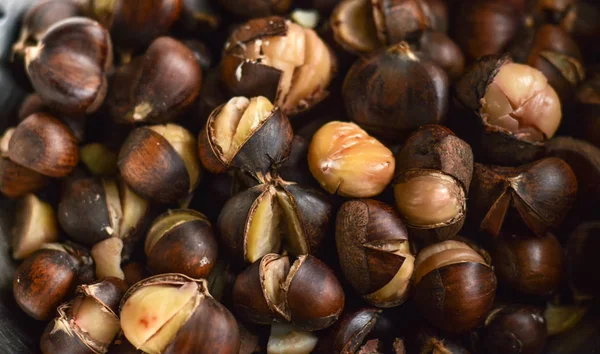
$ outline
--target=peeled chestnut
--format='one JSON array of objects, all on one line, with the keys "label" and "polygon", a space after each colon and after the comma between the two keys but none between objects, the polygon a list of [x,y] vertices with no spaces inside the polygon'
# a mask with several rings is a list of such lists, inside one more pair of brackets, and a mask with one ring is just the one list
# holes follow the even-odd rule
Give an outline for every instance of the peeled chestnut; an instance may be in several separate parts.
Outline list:
[{"label": "peeled chestnut", "polygon": [[193,353],[238,354],[240,346],[240,336],[237,322],[231,313],[209,294],[205,279],[196,280],[180,274],[170,273],[147,278],[133,285],[122,298],[120,306],[120,322],[122,331],[129,342],[137,349],[152,354],[171,353]]},{"label": "peeled chestnut", "polygon": [[430,243],[452,238],[459,232],[463,225],[466,213],[467,201],[466,196],[471,181],[473,169],[473,156],[470,146],[458,137],[448,128],[438,125],[426,125],[419,129],[410,136],[396,157],[396,175],[393,183],[394,193],[397,208],[401,216],[411,231],[421,242]]},{"label": "peeled chestnut", "polygon": [[18,305],[30,316],[38,320],[46,320],[52,317],[56,309],[66,298],[71,292],[79,281],[79,277],[86,266],[91,265],[91,258],[81,247],[65,244],[50,243],[43,246],[27,258],[16,270],[13,283],[13,294]]},{"label": "peeled chestnut", "polygon": [[106,74],[112,67],[112,45],[109,33],[98,23],[86,18],[74,17],[60,21],[48,29],[36,45],[25,49],[25,60],[27,72],[33,86],[42,98],[43,102],[58,112],[69,115],[81,115],[93,113],[98,109],[105,99],[108,86]]},{"label": "peeled chestnut", "polygon": [[313,352],[318,342],[318,338],[314,333],[306,331],[300,331],[289,325],[285,324],[273,323],[271,326],[271,331],[267,345],[267,354],[309,354]]},{"label": "peeled chestnut", "polygon": [[203,166],[212,173],[221,173],[232,167],[244,170],[260,180],[275,167],[279,166],[289,155],[293,133],[292,128],[286,116],[266,98],[262,96],[249,98],[243,97],[235,97],[212,112],[205,126],[200,132],[198,139],[198,153]]},{"label": "peeled chestnut", "polygon": [[332,207],[330,203],[320,192],[300,186],[294,183],[279,180],[273,183],[260,184],[234,196],[227,202],[221,211],[218,221],[218,227],[223,242],[229,249],[235,261],[252,263],[269,253],[279,253],[284,250],[293,256],[315,253],[327,231],[332,211]]},{"label": "peeled chestnut", "polygon": [[238,27],[230,36],[226,42],[220,67],[222,82],[231,95],[248,97],[263,96],[273,102],[287,115],[293,115],[310,108],[328,96],[327,88],[333,78],[337,65],[335,56],[327,46],[312,29],[305,28],[279,17],[266,17],[252,20]]},{"label": "peeled chestnut", "polygon": [[448,79],[446,73],[432,61],[419,59],[406,42],[402,42],[360,58],[352,67],[345,78],[342,90],[346,110],[350,119],[378,138],[396,141],[405,137],[412,131],[422,125],[442,122],[445,118],[448,106]]},{"label": "peeled chestnut", "polygon": [[113,117],[117,122],[136,123],[165,123],[173,120],[193,103],[199,94],[202,84],[202,70],[193,53],[186,45],[171,37],[158,37],[148,48],[144,56],[140,59],[136,59],[117,70],[107,99],[107,103]]},{"label": "peeled chestnut", "polygon": [[344,293],[340,284],[332,270],[319,260],[311,255],[305,255],[301,256],[291,264],[288,257],[275,254],[268,254],[251,265],[237,277],[233,290],[233,304],[235,311],[242,319],[259,324],[269,324],[275,321],[285,321],[302,330],[311,331],[323,329],[332,325],[339,318],[344,306]]},{"label": "peeled chestnut", "polygon": [[228,11],[238,17],[243,18],[253,18],[264,17],[274,15],[282,15],[287,13],[292,4],[292,0],[219,0],[219,3]]},{"label": "peeled chestnut", "polygon": [[483,257],[465,243],[453,240],[449,240],[429,246],[421,250],[416,257],[414,279],[415,289],[413,295],[414,300],[422,314],[427,320],[437,327],[445,331],[453,333],[466,333],[484,322],[486,314],[491,310],[495,295],[497,283],[493,269],[486,262]]},{"label": "peeled chestnut", "polygon": [[158,217],[151,226],[147,234],[144,247],[147,258],[148,265],[155,274],[178,272],[194,278],[206,278],[211,272],[216,262],[218,253],[218,246],[209,221],[203,214],[192,210],[181,209],[179,210],[171,210]]},{"label": "peeled chestnut", "polygon": [[119,319],[117,315],[119,303],[128,286],[122,280],[114,278],[108,278],[90,285],[83,285],[78,288],[78,296],[72,301],[64,304],[58,308],[58,317],[48,324],[42,336],[40,343],[41,349],[43,354],[66,353],[106,353],[109,346],[120,330]]},{"label": "peeled chestnut", "polygon": [[340,266],[345,277],[359,294],[368,302],[379,307],[391,307],[400,305],[408,298],[411,279],[414,267],[414,257],[411,252],[407,231],[402,221],[391,206],[379,201],[366,199],[345,202],[340,208],[336,220],[336,242]]},{"label": "peeled chestnut", "polygon": [[196,139],[184,127],[172,124],[141,127],[133,130],[121,147],[118,159],[118,167],[123,178],[136,193],[145,198],[161,203],[172,203],[186,197],[196,188],[201,176],[201,170],[196,151]]},{"label": "peeled chestnut", "polygon": [[520,220],[536,234],[542,236],[549,228],[558,227],[575,201],[578,183],[574,172],[566,162],[558,158],[550,157],[515,168],[511,167],[491,166],[476,163],[474,168],[473,179],[469,193],[468,205],[470,212],[470,217],[479,229],[495,237],[499,235],[502,230],[513,225],[504,222],[508,213],[514,211]]},{"label": "peeled chestnut", "polygon": [[600,296],[600,280],[597,273],[595,264],[597,259],[594,253],[600,243],[600,223],[596,222],[585,222],[576,227],[569,237],[566,250],[566,260],[568,279],[575,289],[583,294],[587,294],[595,296]]},{"label": "peeled chestnut", "polygon": [[15,218],[14,224],[11,231],[12,235],[12,255],[14,259],[21,260],[26,258],[45,244],[57,241],[59,232],[55,212],[51,205],[41,200],[34,194],[28,194],[19,201]]},{"label": "peeled chestnut", "polygon": [[543,155],[543,142],[552,137],[558,128],[562,119],[561,104],[556,92],[549,84],[544,74],[531,66],[513,63],[508,56],[486,56],[477,61],[456,84],[456,97],[462,105],[476,114],[482,127],[481,143],[483,152],[488,162],[505,165],[512,165],[530,162]]},{"label": "peeled chestnut", "polygon": [[375,196],[381,193],[391,181],[394,173],[395,161],[391,151],[374,137],[370,136],[356,124],[337,121],[324,124],[315,134],[309,146],[308,155],[309,170],[322,187],[330,193],[348,197],[361,197],[366,198]]}]

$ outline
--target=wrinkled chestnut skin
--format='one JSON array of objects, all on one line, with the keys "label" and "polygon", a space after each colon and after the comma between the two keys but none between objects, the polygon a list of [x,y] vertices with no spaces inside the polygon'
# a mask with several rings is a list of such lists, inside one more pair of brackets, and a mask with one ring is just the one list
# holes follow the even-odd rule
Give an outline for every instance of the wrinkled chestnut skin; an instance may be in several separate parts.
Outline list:
[{"label": "wrinkled chestnut skin", "polygon": [[563,271],[563,251],[558,241],[552,234],[549,233],[543,236],[502,234],[497,240],[492,256],[499,281],[522,293],[540,296],[548,295],[559,286]]},{"label": "wrinkled chestnut skin", "polygon": [[439,67],[431,61],[419,61],[406,43],[402,42],[359,59],[352,67],[345,78],[342,91],[347,112],[350,119],[375,136],[387,140],[399,141],[421,125],[439,123],[443,122],[448,106],[448,79],[446,73]]},{"label": "wrinkled chestnut skin", "polygon": [[596,296],[600,296],[600,278],[598,274],[596,265],[597,259],[595,252],[600,246],[600,223],[596,222],[586,222],[579,225],[570,235],[566,247],[566,259],[568,279],[575,289],[586,294],[590,294]]},{"label": "wrinkled chestnut skin", "polygon": [[292,0],[219,0],[219,2],[227,11],[240,18],[253,18],[264,17],[274,15],[283,15],[288,11],[292,4]]},{"label": "wrinkled chestnut skin", "polygon": [[29,193],[37,192],[45,187],[49,181],[47,177],[39,173],[24,167],[13,162],[7,158],[1,156],[0,161],[0,192],[9,198],[18,198],[24,196]]}]

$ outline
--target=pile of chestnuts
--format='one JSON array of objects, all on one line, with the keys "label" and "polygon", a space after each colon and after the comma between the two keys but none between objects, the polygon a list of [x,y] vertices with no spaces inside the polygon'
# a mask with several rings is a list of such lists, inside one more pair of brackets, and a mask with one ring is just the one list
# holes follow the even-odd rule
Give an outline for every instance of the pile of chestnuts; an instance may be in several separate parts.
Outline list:
[{"label": "pile of chestnuts", "polygon": [[[13,298],[25,314],[47,324],[39,342],[42,353],[173,353],[268,354],[347,353],[541,354],[553,346],[556,337],[576,330],[600,298],[597,251],[600,246],[600,60],[600,5],[587,0],[39,0],[25,12],[9,64],[15,81],[29,92],[17,112],[6,114],[0,136],[0,195],[11,208],[12,257],[18,264],[13,283]],[[568,352],[594,352],[600,349],[580,340]]]}]

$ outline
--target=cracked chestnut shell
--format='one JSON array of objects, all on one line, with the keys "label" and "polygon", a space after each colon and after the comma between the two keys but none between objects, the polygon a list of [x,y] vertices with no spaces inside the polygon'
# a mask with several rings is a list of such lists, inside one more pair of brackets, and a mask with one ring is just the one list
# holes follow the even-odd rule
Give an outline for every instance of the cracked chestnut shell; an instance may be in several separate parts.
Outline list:
[{"label": "cracked chestnut shell", "polygon": [[283,15],[287,13],[291,6],[293,1],[291,0],[219,0],[219,3],[229,12],[239,18],[252,18],[265,17],[275,15]]},{"label": "cracked chestnut shell", "polygon": [[345,202],[340,208],[336,220],[336,243],[340,266],[345,277],[359,294],[370,304],[380,307],[392,307],[400,305],[407,300],[410,288],[410,282],[414,268],[414,257],[411,252],[407,230],[403,222],[391,206],[379,201],[366,199]]},{"label": "cracked chestnut shell", "polygon": [[422,315],[431,323],[438,328],[451,333],[465,333],[484,323],[485,317],[492,307],[495,295],[497,283],[493,269],[486,262],[483,257],[465,243],[453,240],[449,240],[429,246],[421,250],[417,256],[415,263],[414,286],[413,298]]},{"label": "cracked chestnut shell", "polygon": [[197,98],[202,86],[202,70],[192,51],[185,44],[171,37],[159,37],[152,42],[143,56],[129,63],[118,69],[112,82],[111,89],[107,98],[107,103],[114,121],[129,123],[164,123],[174,120],[192,104]]},{"label": "cracked chestnut shell", "polygon": [[282,321],[287,322],[300,329],[308,331],[320,330],[330,326],[339,318],[344,306],[344,292],[333,271],[318,259],[310,255],[299,256],[291,265],[288,257],[275,254],[267,254],[261,259],[252,264],[236,278],[233,290],[233,305],[236,313],[242,318],[253,323],[264,324],[270,324],[275,321]]},{"label": "cracked chestnut shell", "polygon": [[36,45],[25,48],[25,66],[32,85],[42,98],[43,102],[53,109],[63,114],[74,116],[80,116],[95,112],[102,104],[106,96],[108,84],[106,75],[112,67],[112,43],[109,33],[97,22],[87,18],[75,17],[60,21],[49,28]]},{"label": "cracked chestnut shell", "polygon": [[560,99],[542,72],[528,65],[513,63],[508,56],[487,56],[479,59],[456,84],[455,93],[459,102],[477,116],[480,126],[482,152],[487,162],[504,165],[516,165],[530,162],[543,156],[543,143],[554,135],[560,124],[562,116]]},{"label": "cracked chestnut shell", "polygon": [[231,313],[209,294],[206,280],[190,278],[182,274],[170,273],[155,276],[145,279],[133,285],[122,298],[120,306],[120,322],[123,333],[130,343],[137,349],[152,354],[199,353],[209,352],[217,354],[238,354],[240,346],[240,334],[237,322]]},{"label": "cracked chestnut shell", "polygon": [[237,28],[230,36],[226,42],[220,66],[221,81],[232,96],[244,96],[248,97],[263,96],[270,100],[287,115],[293,115],[305,111],[324,99],[328,94],[327,88],[336,71],[337,61],[332,52],[318,35],[311,29],[306,28],[279,17],[273,16],[251,20]]},{"label": "cracked chestnut shell", "polygon": [[221,211],[217,224],[219,229],[222,241],[229,250],[235,262],[245,262],[252,263],[269,253],[280,253],[285,250],[290,254],[295,256],[315,253],[327,232],[332,211],[332,206],[325,196],[318,191],[302,187],[296,184],[282,181],[277,181],[273,183],[261,184],[241,192],[229,199]]},{"label": "cracked chestnut shell", "polygon": [[512,213],[537,235],[544,235],[549,228],[558,227],[575,201],[578,185],[576,177],[570,166],[564,160],[554,157],[550,157],[518,167],[510,167],[492,166],[476,163],[474,168],[473,179],[469,193],[468,205],[471,219],[479,229],[495,237],[499,235],[501,230],[515,226],[505,222],[508,213]]},{"label": "cracked chestnut shell", "polygon": [[448,78],[444,70],[432,61],[419,59],[406,42],[402,42],[358,59],[346,76],[342,89],[342,93],[347,113],[350,119],[378,138],[396,141],[403,139],[415,129],[422,125],[440,123],[444,120],[448,107]]}]

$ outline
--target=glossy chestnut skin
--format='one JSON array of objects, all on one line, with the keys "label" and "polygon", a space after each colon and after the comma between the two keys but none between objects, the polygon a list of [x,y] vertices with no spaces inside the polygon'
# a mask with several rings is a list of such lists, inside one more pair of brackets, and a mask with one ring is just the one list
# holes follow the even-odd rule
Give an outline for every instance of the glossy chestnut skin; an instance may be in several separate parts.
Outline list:
[{"label": "glossy chestnut skin", "polygon": [[413,130],[422,125],[440,123],[444,120],[448,105],[448,79],[446,73],[432,61],[419,61],[407,43],[402,42],[359,59],[352,67],[345,78],[342,90],[347,113],[351,120],[355,122],[375,136],[379,138],[397,141],[405,137]]},{"label": "glossy chestnut skin", "polygon": [[569,281],[577,291],[595,296],[600,296],[600,283],[598,275],[594,270],[597,259],[593,251],[597,249],[600,239],[600,224],[597,222],[584,222],[575,228],[569,237],[566,247],[566,254],[567,276]]},{"label": "glossy chestnut skin", "polygon": [[242,18],[256,18],[274,15],[283,15],[288,11],[292,4],[292,0],[219,0],[219,3],[228,11],[237,17]]},{"label": "glossy chestnut skin", "polygon": [[107,98],[107,103],[115,121],[129,123],[164,123],[174,120],[194,102],[200,91],[202,84],[202,70],[193,53],[185,44],[171,37],[159,37],[151,43],[143,57],[135,60],[118,69]]},{"label": "glossy chestnut skin", "polygon": [[105,98],[108,87],[107,73],[112,67],[112,43],[108,32],[98,23],[90,19],[79,17],[73,17],[61,21],[52,26],[39,41],[37,45],[25,49],[25,61],[27,72],[33,86],[42,98],[43,102],[53,109],[66,115],[79,116],[92,113],[99,109]]},{"label": "glossy chestnut skin", "polygon": [[0,192],[8,198],[18,198],[30,193],[36,192],[44,188],[48,182],[48,177],[32,170],[26,168],[13,162],[9,159],[5,157],[0,157]]}]

